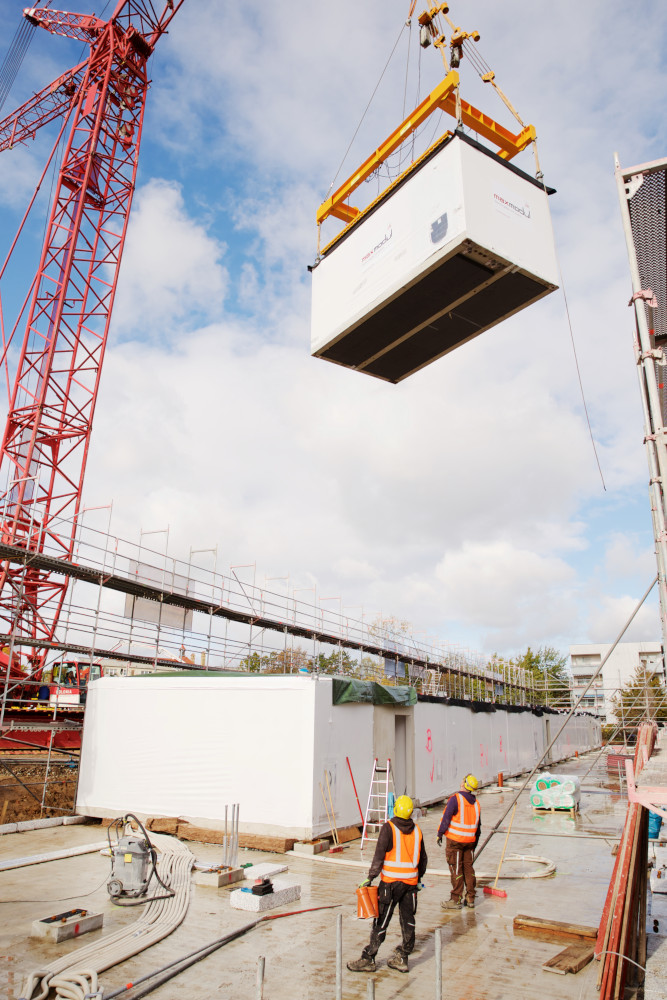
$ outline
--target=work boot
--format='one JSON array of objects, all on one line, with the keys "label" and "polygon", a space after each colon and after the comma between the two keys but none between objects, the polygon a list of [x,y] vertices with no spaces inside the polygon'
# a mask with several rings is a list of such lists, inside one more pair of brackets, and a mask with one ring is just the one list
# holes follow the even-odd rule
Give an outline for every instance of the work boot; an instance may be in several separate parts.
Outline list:
[{"label": "work boot", "polygon": [[467,899],[465,905],[469,908],[475,908],[475,900],[474,898],[472,899]]},{"label": "work boot", "polygon": [[355,972],[374,972],[376,968],[375,962],[373,958],[367,958],[363,956],[357,960],[347,963],[348,970]]},{"label": "work boot", "polygon": [[453,897],[445,901],[442,901],[440,905],[443,909],[447,909],[456,910],[461,909],[463,904],[461,900]]},{"label": "work boot", "polygon": [[403,973],[408,973],[408,962],[406,957],[397,949],[388,960],[387,963],[388,967]]}]

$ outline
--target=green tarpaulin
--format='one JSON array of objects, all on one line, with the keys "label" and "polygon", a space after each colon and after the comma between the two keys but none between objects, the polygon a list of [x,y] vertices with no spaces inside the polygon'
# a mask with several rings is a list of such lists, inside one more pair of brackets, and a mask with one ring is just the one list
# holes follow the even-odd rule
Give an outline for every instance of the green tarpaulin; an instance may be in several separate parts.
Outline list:
[{"label": "green tarpaulin", "polygon": [[334,677],[332,687],[332,700],[334,705],[350,703],[366,703],[376,705],[414,705],[418,702],[416,689],[410,686],[385,686],[376,682]]}]

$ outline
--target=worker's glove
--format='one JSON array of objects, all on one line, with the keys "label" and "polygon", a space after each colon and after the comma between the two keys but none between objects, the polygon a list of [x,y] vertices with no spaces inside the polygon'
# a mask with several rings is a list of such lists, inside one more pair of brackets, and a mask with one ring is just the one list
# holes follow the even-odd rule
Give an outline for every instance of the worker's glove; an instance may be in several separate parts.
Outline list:
[{"label": "worker's glove", "polygon": [[371,885],[373,880],[369,878],[359,884],[359,888],[367,887]]},{"label": "worker's glove", "polygon": [[440,835],[437,839],[437,846],[440,847],[442,846],[442,838]]},{"label": "worker's glove", "polygon": [[418,882],[417,887],[417,892],[419,892],[425,888],[425,886],[423,882]]}]

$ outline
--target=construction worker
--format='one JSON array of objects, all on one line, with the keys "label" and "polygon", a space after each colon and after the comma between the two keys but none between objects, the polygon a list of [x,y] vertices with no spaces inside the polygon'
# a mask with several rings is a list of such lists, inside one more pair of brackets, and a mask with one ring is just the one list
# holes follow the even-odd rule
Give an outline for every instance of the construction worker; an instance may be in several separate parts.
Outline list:
[{"label": "construction worker", "polygon": [[464,905],[463,900],[464,886],[466,895],[465,905],[474,909],[476,880],[473,866],[474,854],[481,831],[481,812],[479,803],[474,795],[479,783],[475,775],[467,774],[461,784],[460,789],[449,798],[438,829],[437,844],[441,847],[443,835],[446,837],[446,859],[449,866],[451,881],[451,897],[447,900],[440,903],[443,909],[460,909]]},{"label": "construction worker", "polygon": [[417,908],[417,896],[427,864],[427,856],[421,829],[412,821],[413,801],[406,795],[402,795],[395,800],[393,818],[381,827],[368,878],[360,886],[368,886],[379,874],[380,880],[378,891],[378,915],[373,921],[369,943],[363,951],[360,959],[348,963],[347,968],[354,972],[375,972],[375,957],[386,936],[387,930],[396,906],[398,905],[403,944],[396,948],[387,963],[388,967],[404,973],[408,973],[408,957],[415,945],[415,916]]}]

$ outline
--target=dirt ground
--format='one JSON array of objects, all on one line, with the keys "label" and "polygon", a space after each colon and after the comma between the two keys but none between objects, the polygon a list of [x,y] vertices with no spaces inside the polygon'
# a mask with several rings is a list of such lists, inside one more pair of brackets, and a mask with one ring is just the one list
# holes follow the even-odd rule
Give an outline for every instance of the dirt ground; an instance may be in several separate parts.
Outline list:
[{"label": "dirt ground", "polygon": [[[73,813],[79,764],[68,761],[51,761],[47,774],[47,765],[46,761],[18,762],[7,756],[1,756],[0,761],[0,825],[28,820]],[[46,795],[43,789],[46,781]]]}]

